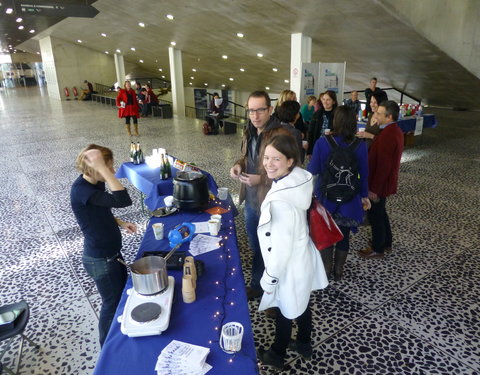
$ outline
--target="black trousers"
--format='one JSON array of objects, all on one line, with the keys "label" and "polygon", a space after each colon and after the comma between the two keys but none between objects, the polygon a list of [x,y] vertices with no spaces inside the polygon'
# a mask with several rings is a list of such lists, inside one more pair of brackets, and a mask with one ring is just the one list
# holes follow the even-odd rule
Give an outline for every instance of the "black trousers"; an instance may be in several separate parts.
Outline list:
[{"label": "black trousers", "polygon": [[386,198],[380,198],[378,202],[371,202],[371,208],[368,212],[368,219],[370,223],[372,230],[372,248],[374,252],[380,253],[384,253],[386,247],[392,247],[392,235],[391,228],[388,215],[386,211]]},{"label": "black trousers", "polygon": [[134,119],[133,120],[133,123],[136,124],[138,123],[138,120],[136,116],[126,116],[125,119],[125,123],[129,125],[130,125],[130,118]]},{"label": "black trousers", "polygon": [[[291,338],[292,326],[293,320],[287,318],[282,315],[280,310],[278,310],[276,321],[276,326],[275,339],[272,348],[274,352],[282,356],[286,354],[286,349]],[[311,339],[312,325],[312,316],[310,306],[308,303],[306,310],[300,316],[295,319],[297,323],[298,330],[296,339],[302,343],[310,343]]]}]

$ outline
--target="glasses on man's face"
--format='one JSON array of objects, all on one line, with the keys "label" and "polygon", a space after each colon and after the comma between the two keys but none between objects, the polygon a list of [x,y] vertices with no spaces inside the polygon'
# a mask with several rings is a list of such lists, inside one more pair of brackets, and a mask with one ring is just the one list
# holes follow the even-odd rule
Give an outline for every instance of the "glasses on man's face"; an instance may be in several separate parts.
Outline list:
[{"label": "glasses on man's face", "polygon": [[254,115],[256,113],[260,115],[266,113],[266,112],[268,109],[268,107],[262,107],[264,108],[252,109],[247,109],[247,113],[250,115]]}]

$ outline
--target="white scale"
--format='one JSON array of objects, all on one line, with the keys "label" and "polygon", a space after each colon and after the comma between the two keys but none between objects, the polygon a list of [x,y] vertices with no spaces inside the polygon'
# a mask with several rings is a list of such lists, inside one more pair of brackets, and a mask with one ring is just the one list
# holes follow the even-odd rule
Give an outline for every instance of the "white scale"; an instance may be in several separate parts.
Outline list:
[{"label": "white scale", "polygon": [[[173,303],[174,287],[175,282],[174,277],[168,275],[168,287],[160,293],[153,295],[142,295],[138,293],[132,288],[127,290],[128,298],[122,315],[118,317],[118,322],[121,323],[121,332],[130,337],[139,337],[144,336],[159,335],[168,328],[170,319],[172,303]],[[154,313],[155,317],[144,322],[135,321],[132,317],[132,312],[142,310],[144,306],[156,309],[160,308],[160,313]]]}]

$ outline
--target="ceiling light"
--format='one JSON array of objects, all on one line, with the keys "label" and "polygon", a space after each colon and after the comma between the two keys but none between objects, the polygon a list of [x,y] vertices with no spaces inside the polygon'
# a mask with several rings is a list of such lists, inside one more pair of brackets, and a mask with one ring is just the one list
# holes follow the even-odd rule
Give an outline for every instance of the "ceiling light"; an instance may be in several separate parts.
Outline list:
[{"label": "ceiling light", "polygon": [[159,68],[158,71],[162,72],[163,71],[162,68]]},{"label": "ceiling light", "polygon": [[145,24],[143,22],[139,22],[138,25],[141,27],[145,27]]},{"label": "ceiling light", "polygon": [[175,41],[171,41],[170,43],[173,47],[174,45],[175,47],[176,43]]},{"label": "ceiling light", "polygon": [[208,83],[204,83],[205,86],[208,86]]},{"label": "ceiling light", "polygon": [[278,72],[278,69],[277,68],[273,68],[271,69],[275,72]]},{"label": "ceiling light", "polygon": [[13,13],[13,9],[11,8],[7,8],[6,10],[6,14],[10,14]]},{"label": "ceiling light", "polygon": [[40,55],[40,52],[36,52],[36,54]]},{"label": "ceiling light", "polygon": [[189,78],[192,80],[196,79],[192,76]]},{"label": "ceiling light", "polygon": [[225,84],[220,85],[223,87],[225,87]]},{"label": "ceiling light", "polygon": [[235,35],[237,35],[237,37],[242,38],[244,37],[244,34],[239,32]]},{"label": "ceiling light", "polygon": [[120,49],[116,49],[117,54],[118,53],[121,53],[121,50]]},{"label": "ceiling light", "polygon": [[287,79],[284,80],[285,83],[289,83],[289,80]]},{"label": "ceiling light", "polygon": [[107,34],[103,33],[101,33],[102,38],[103,37],[107,37]]},{"label": "ceiling light", "polygon": [[163,78],[165,78],[165,75],[160,76]]},{"label": "ceiling light", "polygon": [[192,68],[192,71],[194,72],[198,71],[194,68]]},{"label": "ceiling light", "polygon": [[266,90],[270,90],[270,87],[266,86],[265,88]]},{"label": "ceiling light", "polygon": [[130,51],[135,51],[137,50],[133,47],[129,48],[132,50]]},{"label": "ceiling light", "polygon": [[234,78],[230,77],[229,79],[230,81],[234,81]]},{"label": "ceiling light", "polygon": [[170,14],[167,14],[166,17],[167,19],[172,20],[174,19],[174,16]]},{"label": "ceiling light", "polygon": [[23,27],[25,26],[22,25],[18,26],[19,31],[20,30],[23,30],[25,28]]},{"label": "ceiling light", "polygon": [[35,33],[35,31],[36,30],[32,29],[28,32],[31,33]]},{"label": "ceiling light", "polygon": [[16,20],[16,22],[19,22],[17,23],[22,22],[23,19],[20,17],[19,16]]},{"label": "ceiling light", "polygon": [[141,59],[138,61],[141,63],[145,62]]},{"label": "ceiling light", "polygon": [[257,57],[261,58],[262,56],[263,58],[263,54],[261,53],[257,53]]},{"label": "ceiling light", "polygon": [[78,39],[77,41],[78,43],[82,43],[82,40]]},{"label": "ceiling light", "polygon": [[190,82],[189,81],[189,85],[192,85],[194,83]]},{"label": "ceiling light", "polygon": [[228,56],[226,55],[222,55],[223,60],[224,59],[228,59]]},{"label": "ceiling light", "polygon": [[240,68],[241,73],[242,72],[245,72],[245,69],[244,68]]},{"label": "ceiling light", "polygon": [[105,51],[105,54],[109,54],[109,51]]}]

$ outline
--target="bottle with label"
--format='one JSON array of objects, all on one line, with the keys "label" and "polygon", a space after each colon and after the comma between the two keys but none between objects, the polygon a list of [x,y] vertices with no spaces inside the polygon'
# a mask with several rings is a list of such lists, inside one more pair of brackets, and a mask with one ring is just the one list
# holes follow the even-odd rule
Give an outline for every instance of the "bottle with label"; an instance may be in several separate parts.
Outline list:
[{"label": "bottle with label", "polygon": [[160,166],[160,179],[163,180],[164,178],[164,172],[165,168],[163,154],[159,154]]},{"label": "bottle with label", "polygon": [[130,148],[130,152],[129,157],[130,155],[130,162],[134,163],[136,150],[134,142],[131,142]]},{"label": "bottle with label", "polygon": [[170,162],[169,161],[168,155],[165,155],[165,168],[168,175],[168,178],[172,177],[171,166]]},{"label": "bottle with label", "polygon": [[138,142],[137,141],[136,148],[136,152],[134,160],[134,164],[139,164],[143,163],[143,152],[141,149],[140,143]]},{"label": "bottle with label", "polygon": [[164,180],[169,178],[169,172],[167,169],[167,164],[166,159],[164,154],[162,154],[162,160],[161,175],[161,179],[165,179]]}]

